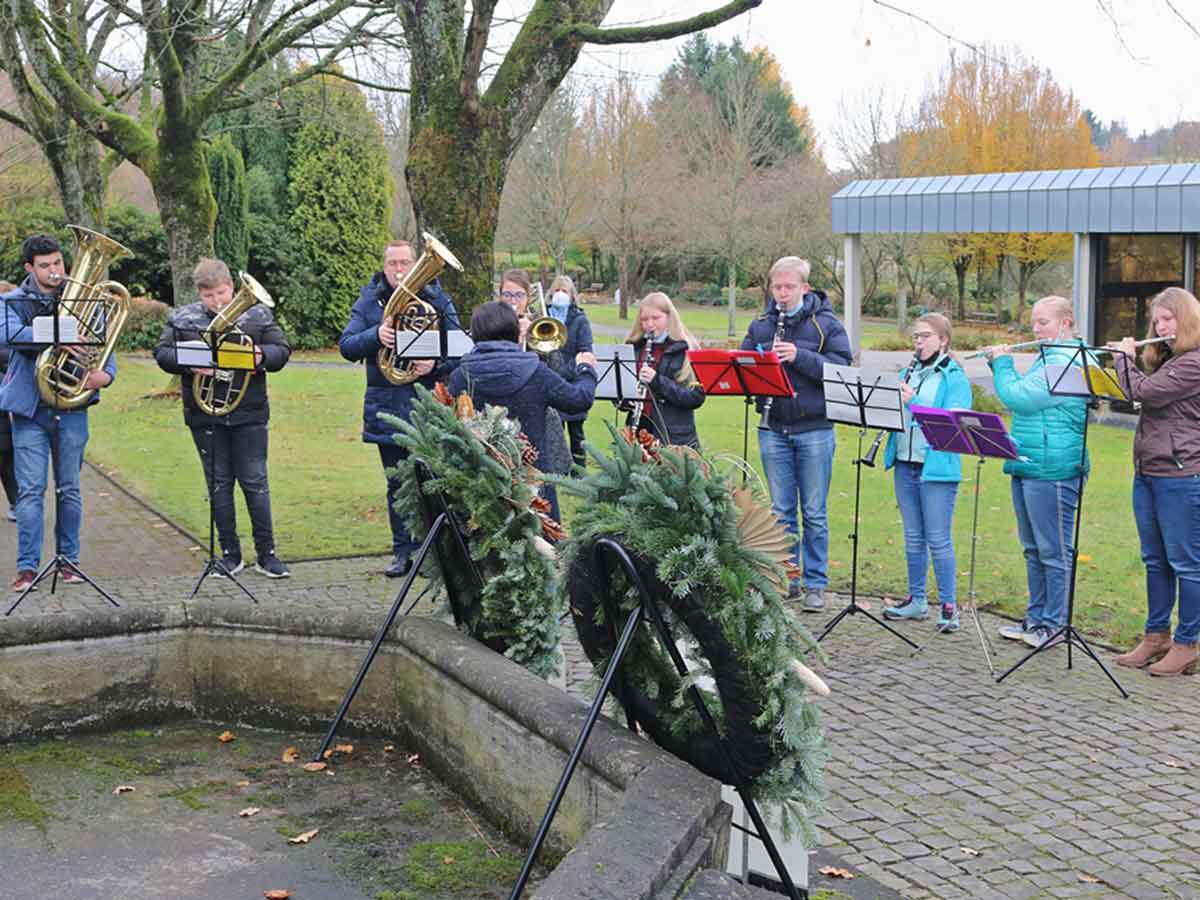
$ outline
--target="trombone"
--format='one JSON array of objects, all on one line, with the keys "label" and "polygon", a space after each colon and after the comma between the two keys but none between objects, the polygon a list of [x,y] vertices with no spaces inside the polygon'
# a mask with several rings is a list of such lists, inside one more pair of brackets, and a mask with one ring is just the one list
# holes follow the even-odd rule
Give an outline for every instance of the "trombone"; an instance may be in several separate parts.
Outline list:
[{"label": "trombone", "polygon": [[541,355],[547,355],[561,349],[567,341],[567,330],[564,323],[548,315],[542,284],[538,282],[536,286],[541,312],[541,316],[531,322],[526,333],[525,347]]}]

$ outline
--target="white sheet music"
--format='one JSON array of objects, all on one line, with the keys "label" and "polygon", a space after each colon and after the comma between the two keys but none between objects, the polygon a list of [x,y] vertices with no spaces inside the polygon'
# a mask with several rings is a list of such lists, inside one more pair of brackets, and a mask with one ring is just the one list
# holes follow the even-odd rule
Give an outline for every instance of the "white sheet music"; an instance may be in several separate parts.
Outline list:
[{"label": "white sheet music", "polygon": [[[73,316],[61,314],[58,318],[58,329],[57,342],[61,344],[81,343],[86,342],[80,336],[80,322]],[[56,339],[54,329],[54,317],[48,315],[34,317],[31,324],[32,330],[32,342],[37,343],[54,343]]]},{"label": "white sheet music", "polygon": [[[636,351],[632,344],[596,344],[592,349],[598,360],[597,371],[599,378],[594,398],[611,400],[630,399],[636,396],[637,388],[636,363]],[[618,394],[618,378],[620,391]]]},{"label": "white sheet music", "polygon": [[176,359],[177,365],[194,368],[213,368],[212,350],[204,340],[194,339],[195,340],[179,341],[175,343]]},{"label": "white sheet music", "polygon": [[[396,333],[397,357],[403,359],[442,359],[439,330],[435,327],[422,332],[401,331]],[[458,359],[467,354],[475,346],[467,332],[456,329],[447,331],[447,359]]]},{"label": "white sheet music", "polygon": [[831,421],[892,431],[904,430],[899,373],[868,367],[840,366],[825,362],[823,375],[826,415]]}]

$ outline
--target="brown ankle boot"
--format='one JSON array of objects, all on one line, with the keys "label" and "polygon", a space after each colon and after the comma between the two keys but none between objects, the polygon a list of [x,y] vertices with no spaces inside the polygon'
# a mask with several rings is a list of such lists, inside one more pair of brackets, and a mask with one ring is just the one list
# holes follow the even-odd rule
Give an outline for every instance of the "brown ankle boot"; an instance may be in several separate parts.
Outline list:
[{"label": "brown ankle boot", "polygon": [[1194,673],[1196,669],[1200,655],[1200,646],[1194,644],[1189,646],[1177,643],[1172,643],[1170,650],[1162,660],[1152,665],[1148,669],[1149,673],[1154,676],[1168,677]]},{"label": "brown ankle boot", "polygon": [[1117,657],[1116,661],[1118,665],[1133,668],[1142,668],[1161,659],[1166,656],[1172,645],[1171,635],[1168,631],[1161,633],[1146,633],[1134,649]]}]

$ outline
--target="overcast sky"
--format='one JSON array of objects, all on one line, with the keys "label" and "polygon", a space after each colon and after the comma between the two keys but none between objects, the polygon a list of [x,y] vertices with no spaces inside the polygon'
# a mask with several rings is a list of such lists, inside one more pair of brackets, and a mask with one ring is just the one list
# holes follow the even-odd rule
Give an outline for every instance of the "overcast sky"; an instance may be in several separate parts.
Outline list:
[{"label": "overcast sky", "polygon": [[[1200,33],[1200,0],[888,0],[892,5],[927,20],[934,27],[869,0],[765,0],[759,8],[712,31],[713,38],[726,43],[737,35],[750,45],[766,45],[778,60],[798,102],[809,107],[829,162],[839,163],[830,135],[842,100],[850,103],[885,84],[892,104],[915,101],[957,45],[960,58],[971,51],[961,43],[999,43],[1018,47],[1027,58],[1050,68],[1056,80],[1075,93],[1082,107],[1092,109],[1102,121],[1124,120],[1132,135],[1183,119],[1200,119]],[[646,83],[671,63],[681,41],[634,47],[589,47],[578,69],[593,81],[624,67],[646,76]],[[723,0],[617,0],[605,24],[660,21],[683,17],[720,5]]]}]

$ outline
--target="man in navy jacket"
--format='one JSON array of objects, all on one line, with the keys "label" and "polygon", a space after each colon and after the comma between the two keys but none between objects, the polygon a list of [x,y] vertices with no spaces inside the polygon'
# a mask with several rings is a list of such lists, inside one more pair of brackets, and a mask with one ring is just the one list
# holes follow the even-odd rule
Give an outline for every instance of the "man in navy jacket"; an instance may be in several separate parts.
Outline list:
[{"label": "man in navy jacket", "polygon": [[[777,397],[772,401],[767,429],[759,432],[760,453],[775,513],[789,534],[798,535],[798,501],[804,534],[794,554],[795,563],[803,569],[803,582],[793,582],[788,596],[799,597],[803,585],[803,610],[817,612],[825,607],[824,591],[828,583],[828,538],[827,499],[831,480],[835,441],[832,423],[826,418],[823,394],[823,369],[826,362],[848,366],[852,360],[849,340],[826,295],[807,284],[811,265],[805,260],[790,255],[774,262],[769,274],[773,307],[751,324],[741,348],[777,352],[795,392],[789,397]],[[757,399],[760,414],[766,400]]]},{"label": "man in navy jacket", "polygon": [[[439,371],[435,360],[417,360],[411,364],[420,377],[411,384],[395,385],[386,379],[377,364],[377,353],[384,347],[395,348],[395,331],[391,322],[383,320],[383,309],[394,290],[416,263],[416,251],[407,240],[391,241],[384,249],[383,266],[362,289],[339,341],[340,353],[349,361],[365,361],[367,381],[363,413],[363,441],[377,445],[385,475],[403,460],[407,454],[393,441],[393,429],[377,417],[381,411],[406,420],[411,412],[417,382],[432,390],[439,375],[445,375],[445,366]],[[401,515],[393,507],[393,496],[398,485],[395,478],[387,476],[387,505],[393,545],[393,561],[384,573],[390,578],[405,575],[411,565],[411,556],[420,545],[408,532]],[[419,298],[432,305],[443,318],[448,328],[460,329],[459,321],[451,298],[434,278],[418,293]]]}]

